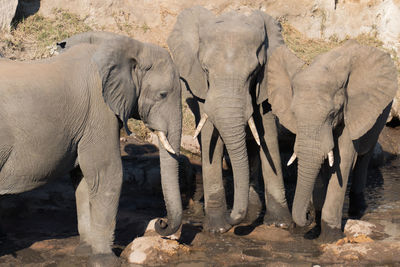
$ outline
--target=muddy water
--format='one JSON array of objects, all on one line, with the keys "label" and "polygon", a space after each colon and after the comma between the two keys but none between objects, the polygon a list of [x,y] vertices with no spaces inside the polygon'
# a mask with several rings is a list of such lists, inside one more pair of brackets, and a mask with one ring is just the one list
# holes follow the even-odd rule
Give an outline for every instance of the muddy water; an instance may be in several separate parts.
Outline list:
[{"label": "muddy water", "polygon": [[[163,264],[174,266],[247,266],[284,265],[309,266],[322,263],[320,244],[303,238],[304,232],[292,232],[256,223],[243,224],[222,235],[213,235],[202,232],[201,223],[203,216],[200,204],[189,199],[201,200],[201,193],[193,191],[195,187],[193,183],[196,172],[200,169],[198,165],[190,166],[187,159],[183,159],[182,176],[181,182],[185,209],[184,222],[180,236],[180,242],[190,248],[188,253],[181,253],[166,259]],[[74,256],[73,251],[79,240],[77,233],[74,191],[69,177],[63,177],[58,180],[30,192],[12,196],[3,196],[0,200],[1,219],[0,224],[8,236],[0,236],[0,266],[86,266],[88,258]],[[135,238],[144,234],[148,221],[165,214],[161,190],[159,183],[159,163],[157,149],[153,146],[130,138],[127,143],[122,144],[122,150],[124,169],[124,181],[117,222],[114,251],[117,255]],[[383,226],[385,234],[379,239],[400,242],[400,158],[395,158],[388,165],[369,172],[366,194],[368,209],[363,219]],[[293,197],[294,181],[293,176],[286,180],[289,202]],[[345,265],[346,260],[338,259],[323,261],[324,266],[337,263]],[[346,216],[347,200],[343,209]],[[363,264],[376,264],[364,260]],[[129,266],[125,261],[122,265]],[[198,183],[201,177],[197,176]],[[386,264],[395,264],[393,261]]]}]

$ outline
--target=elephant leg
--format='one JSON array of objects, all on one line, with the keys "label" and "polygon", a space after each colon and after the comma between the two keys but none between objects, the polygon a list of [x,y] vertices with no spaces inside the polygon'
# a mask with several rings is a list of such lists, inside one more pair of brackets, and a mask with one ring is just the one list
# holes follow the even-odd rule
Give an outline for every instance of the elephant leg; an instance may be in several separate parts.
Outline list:
[{"label": "elephant leg", "polygon": [[204,197],[205,209],[204,230],[214,233],[223,233],[227,231],[231,228],[231,225],[227,223],[226,218],[227,213],[225,193],[222,177],[222,167],[223,143],[221,138],[211,123],[208,120],[203,127],[201,134],[202,152],[202,167],[203,177]]},{"label": "elephant leg", "polygon": [[373,153],[373,148],[369,152],[363,155],[358,155],[354,169],[353,174],[351,187],[349,195],[349,208],[348,213],[349,217],[356,219],[360,219],[364,214],[365,210],[367,209],[367,205],[364,196],[364,190],[366,183],[368,168],[369,163]]},{"label": "elephant leg", "polygon": [[349,217],[358,219],[362,217],[367,207],[367,205],[364,196],[364,189],[366,184],[368,168],[369,163],[374,151],[380,133],[384,127],[386,123],[387,118],[390,112],[391,105],[388,105],[377,119],[376,122],[372,128],[358,140],[355,143],[359,153],[354,167],[352,182],[349,197],[349,209],[348,211]]},{"label": "elephant leg", "polygon": [[77,210],[78,230],[80,237],[80,241],[79,245],[75,249],[75,254],[78,256],[89,256],[92,252],[89,236],[90,236],[90,216],[89,193],[87,184],[79,167],[78,167],[71,172],[71,177],[73,181],[75,187],[76,205]]},{"label": "elephant leg", "polygon": [[[2,239],[5,239],[6,238],[6,234],[4,230],[3,231],[2,222],[0,219],[0,245],[2,241]],[[1,208],[2,195],[0,195],[0,218],[4,217],[3,216],[2,212],[3,212]]]},{"label": "elephant leg", "polygon": [[348,133],[346,127],[337,141],[335,140],[334,158],[335,158],[333,169],[335,170],[331,175],[327,189],[326,198],[322,209],[321,222],[321,233],[319,237],[319,242],[332,242],[344,236],[341,229],[342,219],[342,210],[349,176],[356,154],[355,150],[352,144],[352,141]]},{"label": "elephant leg", "polygon": [[[117,211],[122,182],[122,164],[120,154],[118,138],[111,138],[107,136],[103,138],[99,138],[99,144],[95,143],[84,144],[78,151],[78,159],[84,178],[78,188],[84,192],[84,180],[86,183],[88,191],[90,212],[90,231],[89,238],[92,249],[92,255],[89,261],[95,266],[114,266],[118,264],[118,259],[113,253],[111,249],[113,242]],[[116,132],[117,137],[119,132]]]},{"label": "elephant leg", "polygon": [[292,221],[291,215],[289,211],[285,195],[285,190],[282,173],[280,155],[277,134],[277,129],[274,115],[269,110],[261,110],[262,118],[262,123],[264,130],[263,140],[261,142],[260,156],[265,189],[266,211],[264,219],[264,223],[285,228],[289,227]]},{"label": "elephant leg", "polygon": [[[201,201],[204,195],[203,192],[203,184],[201,176],[201,171],[196,171],[194,183],[194,194],[192,198],[193,200],[193,210],[196,216],[197,215],[198,215],[202,217],[204,215],[203,208]],[[195,118],[195,122],[197,126],[201,118],[200,111],[200,107],[199,103],[188,91],[183,89],[182,92],[183,97],[186,99],[186,103],[193,114]],[[199,135],[198,138],[199,143],[201,146],[201,135]],[[186,88],[186,86],[182,84],[182,88]]]}]

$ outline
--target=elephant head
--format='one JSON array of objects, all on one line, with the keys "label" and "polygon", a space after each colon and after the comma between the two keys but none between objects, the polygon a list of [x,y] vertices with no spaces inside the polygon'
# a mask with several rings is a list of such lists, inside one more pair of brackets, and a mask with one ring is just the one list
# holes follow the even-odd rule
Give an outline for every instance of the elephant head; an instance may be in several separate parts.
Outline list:
[{"label": "elephant head", "polygon": [[130,132],[126,124],[128,119],[132,117],[142,120],[148,128],[158,135],[160,143],[160,160],[162,187],[169,220],[157,220],[156,229],[159,234],[168,235],[175,233],[181,225],[182,213],[182,208],[178,178],[178,157],[180,149],[182,111],[181,110],[181,90],[178,71],[169,54],[166,50],[154,45],[142,43],[127,37],[111,33],[97,32],[90,32],[71,37],[61,42],[62,46],[66,48],[81,43],[90,43],[95,45],[93,60],[101,78],[102,93],[104,100],[108,106],[123,123],[128,133]]},{"label": "elephant head", "polygon": [[195,136],[198,134],[207,119],[215,126],[224,142],[231,161],[234,177],[234,206],[228,222],[233,225],[239,223],[246,214],[248,201],[249,169],[245,138],[247,123],[259,144],[259,139],[252,115],[253,111],[253,103],[259,104],[266,100],[266,77],[265,66],[268,57],[277,46],[283,44],[280,24],[271,17],[260,11],[254,11],[248,16],[234,12],[227,13],[217,17],[207,9],[200,7],[194,7],[184,10],[178,17],[175,26],[169,37],[167,42],[180,73],[181,79],[191,93],[204,104],[204,113],[199,123]]},{"label": "elephant head", "polygon": [[[284,46],[277,48],[268,63],[268,95],[273,111],[278,117],[281,124],[297,135],[292,160],[298,157],[298,178],[292,212],[294,221],[301,226],[307,225],[306,213],[316,178],[323,162],[327,159],[330,166],[339,164],[334,157],[335,140],[333,136],[346,132],[354,143],[371,129],[382,112],[389,106],[397,90],[397,76],[396,69],[389,55],[375,48],[360,45],[354,41],[346,41],[343,45],[317,57],[309,66],[303,67],[304,63],[293,54]],[[360,149],[355,146],[355,150]]]}]

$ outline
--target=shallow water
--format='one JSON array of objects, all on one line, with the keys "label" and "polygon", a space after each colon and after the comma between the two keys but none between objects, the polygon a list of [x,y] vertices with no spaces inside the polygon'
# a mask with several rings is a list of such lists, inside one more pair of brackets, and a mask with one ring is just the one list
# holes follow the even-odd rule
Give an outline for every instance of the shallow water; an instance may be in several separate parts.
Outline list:
[{"label": "shallow water", "polygon": [[[64,177],[45,186],[27,193],[11,196],[3,196],[0,201],[0,208],[2,212],[1,223],[8,237],[0,237],[0,266],[19,266],[33,264],[30,266],[85,266],[88,258],[73,256],[74,247],[78,244],[74,190],[68,177]],[[318,243],[303,238],[304,232],[292,233],[278,228],[257,224],[241,225],[222,235],[213,235],[202,232],[201,223],[203,218],[201,205],[190,205],[189,197],[200,201],[201,193],[193,191],[193,177],[200,167],[196,165],[194,169],[184,169],[180,172],[186,175],[181,181],[185,210],[180,242],[189,248],[189,252],[172,256],[162,263],[173,266],[264,266],[268,263],[272,266],[289,264],[299,266],[309,266],[320,263],[322,252]],[[163,199],[159,182],[159,162],[156,147],[135,141],[123,145],[124,182],[118,215],[114,250],[117,255],[135,238],[144,234],[148,221],[165,214]],[[395,158],[388,165],[369,171],[366,193],[368,208],[362,219],[383,225],[385,234],[381,239],[400,242],[400,158]],[[293,196],[294,186],[293,177],[287,180],[289,202]],[[346,263],[341,259],[324,261],[324,264]],[[346,219],[348,200],[344,206],[344,220]],[[375,264],[375,262],[363,262],[363,264]],[[201,183],[201,177],[197,176],[197,181]]]}]

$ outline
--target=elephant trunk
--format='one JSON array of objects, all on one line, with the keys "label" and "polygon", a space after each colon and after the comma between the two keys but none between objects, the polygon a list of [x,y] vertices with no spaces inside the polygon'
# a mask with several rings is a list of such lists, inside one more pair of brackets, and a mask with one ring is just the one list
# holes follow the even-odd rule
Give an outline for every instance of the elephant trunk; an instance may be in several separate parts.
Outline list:
[{"label": "elephant trunk", "polygon": [[300,226],[305,226],[311,223],[310,218],[307,218],[307,211],[316,179],[324,159],[324,154],[320,151],[319,130],[314,131],[314,128],[306,127],[302,129],[300,128],[297,134],[296,141],[296,153],[298,157],[298,177],[292,211],[293,221]]},{"label": "elephant trunk", "polygon": [[244,116],[242,99],[233,97],[232,96],[224,99],[225,104],[219,104],[215,111],[215,124],[224,142],[232,164],[234,184],[234,197],[233,208],[230,215],[227,218],[227,222],[231,225],[235,225],[241,222],[246,216],[248,204],[249,184],[249,168],[247,151],[246,146],[246,134],[245,129],[247,121]]},{"label": "elephant trunk", "polygon": [[172,147],[172,148],[177,154],[170,153],[164,148],[162,144],[159,145],[160,149],[160,158],[161,180],[162,187],[167,213],[167,220],[162,219],[158,219],[155,225],[155,229],[158,234],[165,236],[173,234],[179,229],[182,221],[182,204],[179,183],[179,159],[178,157],[180,149],[181,138],[181,134],[179,125],[174,125],[178,123],[181,124],[181,121],[177,122],[174,124],[170,124],[170,129],[176,129],[168,131],[168,140]]}]

